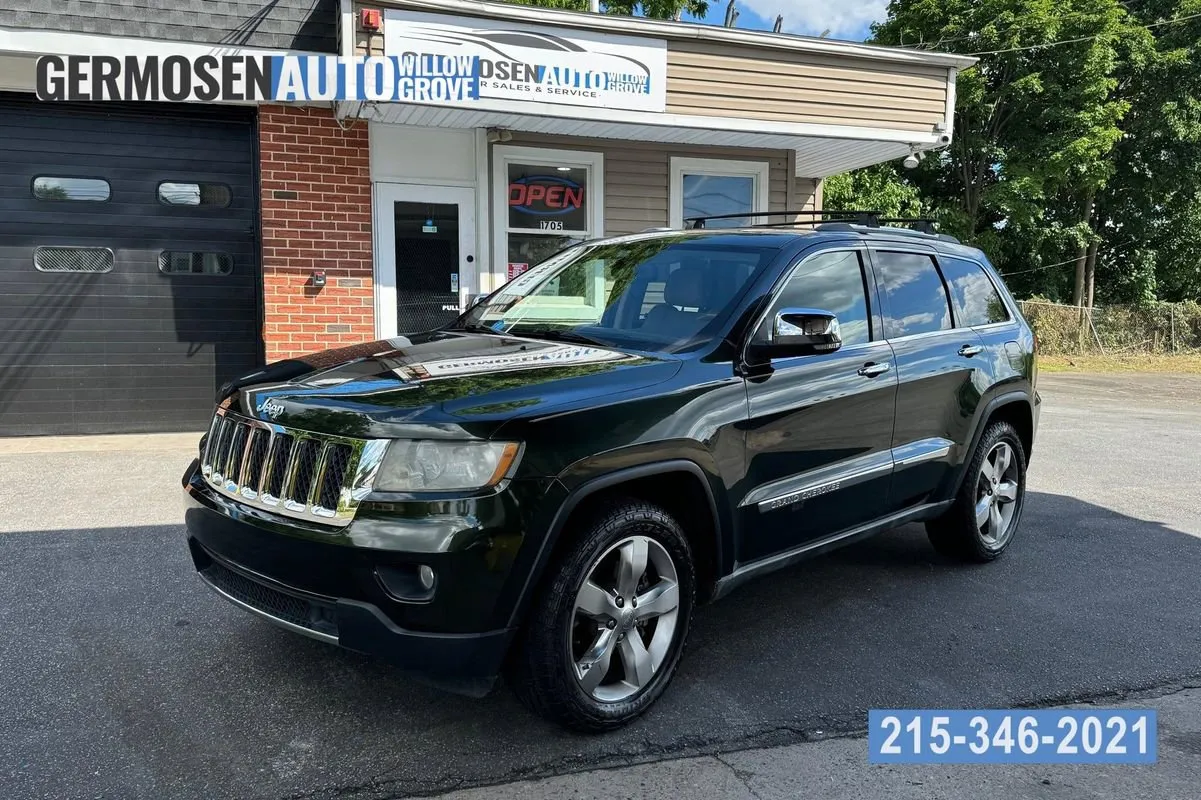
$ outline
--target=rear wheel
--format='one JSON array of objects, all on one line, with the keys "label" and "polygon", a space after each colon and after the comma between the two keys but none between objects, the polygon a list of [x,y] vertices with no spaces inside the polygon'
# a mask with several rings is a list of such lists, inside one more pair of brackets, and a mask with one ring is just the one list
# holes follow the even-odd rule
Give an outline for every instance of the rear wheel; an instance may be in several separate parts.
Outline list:
[{"label": "rear wheel", "polygon": [[961,560],[984,562],[994,560],[1007,548],[1017,532],[1024,503],[1026,471],[1026,459],[1020,438],[1013,426],[1006,422],[994,422],[984,432],[952,507],[940,517],[927,523],[927,532],[933,546],[944,555]]},{"label": "rear wheel", "polygon": [[556,722],[583,731],[604,731],[624,725],[647,709],[665,689],[679,661],[691,618],[695,587],[694,569],[689,545],[678,523],[661,508],[639,500],[624,500],[592,518],[570,551],[561,559],[529,618],[511,676],[516,693],[531,709]]}]

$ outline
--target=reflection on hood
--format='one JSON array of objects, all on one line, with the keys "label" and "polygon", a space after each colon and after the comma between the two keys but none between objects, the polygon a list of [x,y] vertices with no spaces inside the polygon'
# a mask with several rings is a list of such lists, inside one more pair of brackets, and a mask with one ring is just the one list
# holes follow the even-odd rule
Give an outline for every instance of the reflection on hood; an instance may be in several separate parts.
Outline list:
[{"label": "reflection on hood", "polygon": [[559,345],[538,349],[530,349],[527,342],[523,341],[498,350],[506,351],[492,355],[434,359],[399,365],[392,370],[396,375],[406,380],[417,380],[487,372],[498,372],[534,368],[541,366],[556,366],[568,363],[575,365],[605,362],[632,360],[633,356],[621,352],[577,345]]}]

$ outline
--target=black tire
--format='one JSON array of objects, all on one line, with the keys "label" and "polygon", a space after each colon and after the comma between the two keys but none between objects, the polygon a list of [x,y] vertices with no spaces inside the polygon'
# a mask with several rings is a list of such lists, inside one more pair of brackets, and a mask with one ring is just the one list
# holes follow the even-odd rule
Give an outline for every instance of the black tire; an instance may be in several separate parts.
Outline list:
[{"label": "black tire", "polygon": [[[1009,547],[1018,531],[1024,505],[1026,482],[1026,455],[1017,431],[1008,422],[998,421],[990,424],[983,434],[968,466],[953,504],[944,514],[926,523],[927,534],[934,548],[944,556],[960,561],[981,563],[995,560]],[[1013,510],[1003,536],[994,541],[977,523],[976,512],[977,502],[984,499],[981,488],[985,479],[981,472],[986,460],[1000,443],[1008,444],[1016,461],[1016,497]],[[986,496],[993,496],[990,489]]]},{"label": "black tire", "polygon": [[[582,732],[605,732],[627,724],[651,706],[664,691],[676,669],[683,650],[695,601],[695,569],[688,541],[678,522],[659,506],[640,500],[621,497],[591,514],[555,563],[551,564],[525,624],[509,668],[508,679],[519,698],[529,709],[550,720]],[[578,631],[575,609],[576,594],[591,572],[617,545],[632,536],[646,537],[658,543],[674,563],[678,600],[672,638],[653,677],[632,696],[613,702],[602,702],[585,691],[576,675],[572,644],[573,631]],[[622,660],[620,652],[612,658],[613,665]]]}]

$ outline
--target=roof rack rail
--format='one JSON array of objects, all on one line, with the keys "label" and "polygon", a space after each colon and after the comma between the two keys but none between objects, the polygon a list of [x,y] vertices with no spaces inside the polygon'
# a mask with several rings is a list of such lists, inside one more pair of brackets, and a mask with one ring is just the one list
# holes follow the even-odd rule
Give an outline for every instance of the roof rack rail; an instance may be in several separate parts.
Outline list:
[{"label": "roof rack rail", "polygon": [[706,223],[713,220],[748,219],[764,217],[810,217],[816,219],[806,220],[795,219],[782,222],[767,222],[748,225],[744,227],[791,227],[799,225],[813,225],[820,224],[822,218],[828,218],[854,222],[868,227],[879,227],[878,222],[881,212],[857,210],[801,210],[797,211],[779,211],[697,216],[684,219],[685,227],[692,229],[702,229],[706,227]]},{"label": "roof rack rail", "polygon": [[919,233],[938,237],[948,241],[959,242],[955,237],[937,233],[937,220],[930,218],[906,217],[883,217],[880,211],[864,210],[803,210],[791,211],[756,212],[743,214],[726,214],[689,217],[684,220],[686,229],[706,229],[706,223],[715,220],[742,219],[748,220],[766,217],[790,217],[794,219],[781,222],[766,222],[752,223],[745,226],[752,228],[782,228],[804,226],[830,230],[837,229],[845,230],[857,225],[870,228],[891,227],[906,227]]}]

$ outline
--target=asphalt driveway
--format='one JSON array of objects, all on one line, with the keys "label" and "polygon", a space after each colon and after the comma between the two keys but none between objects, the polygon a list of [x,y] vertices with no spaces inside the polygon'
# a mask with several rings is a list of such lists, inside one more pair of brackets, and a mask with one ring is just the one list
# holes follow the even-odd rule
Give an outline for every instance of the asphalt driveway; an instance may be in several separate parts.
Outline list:
[{"label": "asphalt driveway", "polygon": [[564,733],[527,714],[504,688],[479,702],[420,686],[377,662],[277,630],[217,599],[192,575],[183,542],[177,486],[193,437],[137,438],[94,452],[75,444],[0,443],[0,676],[0,785],[6,798],[370,798],[399,796],[672,755],[737,749],[862,729],[868,707],[1005,706],[1069,701],[1180,684],[1201,677],[1201,380],[1169,376],[1043,376],[1045,406],[1023,530],[1010,553],[995,565],[963,568],[942,561],[915,525],[748,585],[721,603],[701,610],[682,667],[672,687],[650,714],[623,732],[599,738]]}]

